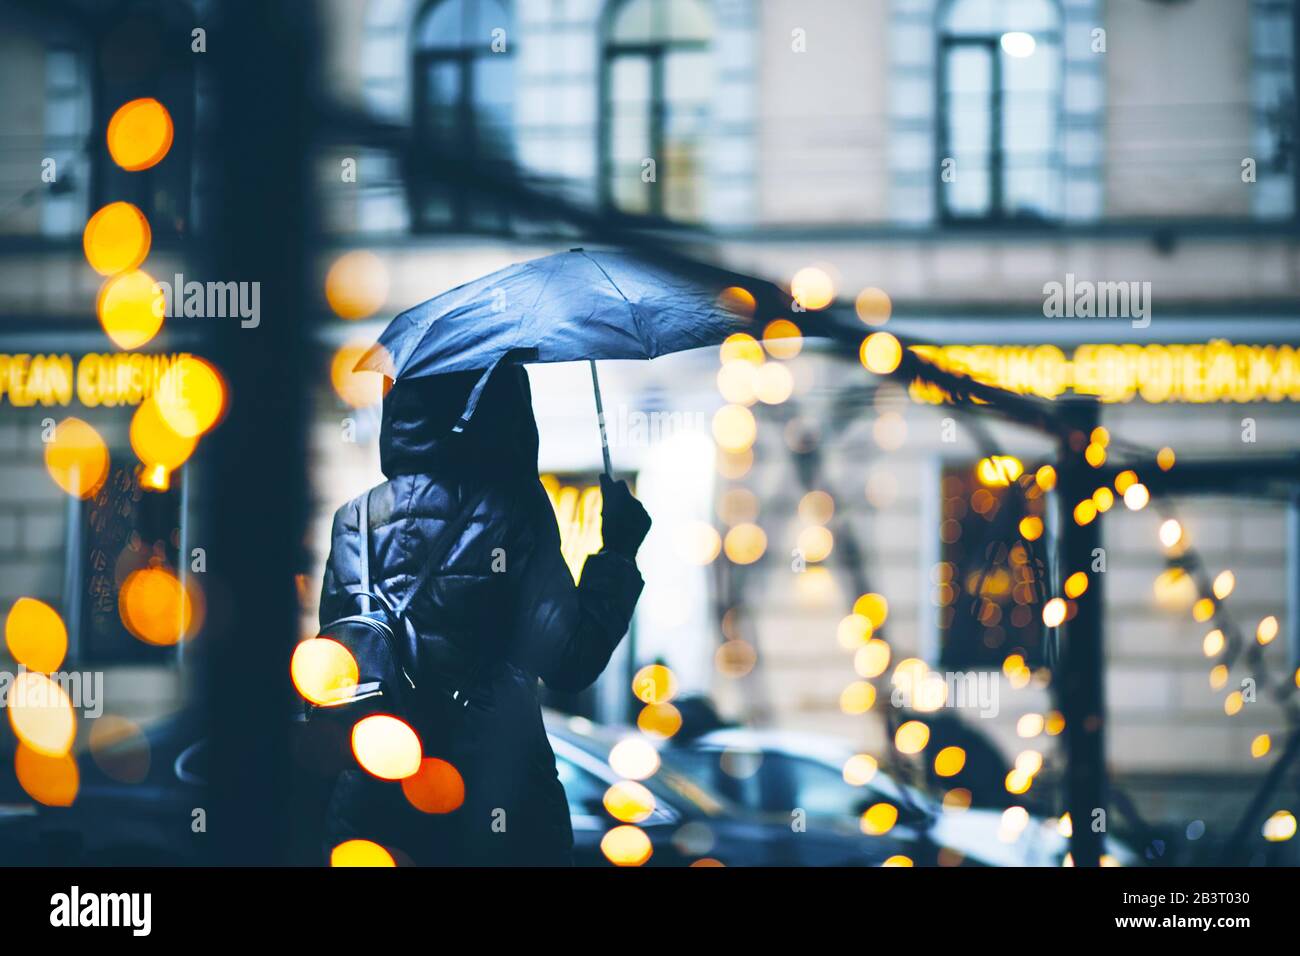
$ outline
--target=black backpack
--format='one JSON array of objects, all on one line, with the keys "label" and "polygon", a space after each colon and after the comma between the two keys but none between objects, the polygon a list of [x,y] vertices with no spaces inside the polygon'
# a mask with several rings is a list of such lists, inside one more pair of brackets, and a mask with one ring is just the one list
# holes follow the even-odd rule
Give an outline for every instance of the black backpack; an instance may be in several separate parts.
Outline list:
[{"label": "black backpack", "polygon": [[[445,557],[477,510],[478,498],[462,508],[456,518],[448,522],[432,544],[422,570],[403,600],[395,605],[371,588],[369,561],[369,491],[360,498],[360,584],[346,587],[347,599],[358,601],[359,611],[327,623],[315,639],[331,639],[350,651],[358,666],[358,681],[349,694],[341,694],[337,700],[322,705],[305,700],[304,716],[309,720],[324,715],[344,721],[350,726],[359,719],[379,712],[408,717],[413,711],[417,688],[414,676],[417,672],[418,638],[406,612],[413,599]],[[453,704],[464,708],[469,701],[460,691],[447,691]]]}]

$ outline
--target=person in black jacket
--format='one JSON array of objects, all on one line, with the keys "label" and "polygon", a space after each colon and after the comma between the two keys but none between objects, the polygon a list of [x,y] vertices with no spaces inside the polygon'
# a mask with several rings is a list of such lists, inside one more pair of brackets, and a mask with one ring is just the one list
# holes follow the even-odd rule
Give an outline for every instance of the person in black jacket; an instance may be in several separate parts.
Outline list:
[{"label": "person in black jacket", "polygon": [[[577,586],[561,552],[557,522],[537,471],[538,437],[526,372],[510,364],[493,371],[476,403],[466,404],[481,373],[458,373],[397,382],[384,398],[380,440],[381,466],[387,481],[368,492],[371,587],[394,603],[405,598],[435,545],[446,557],[411,602],[409,612],[419,713],[406,716],[421,738],[424,755],[448,761],[464,781],[464,802],[452,812],[428,814],[414,808],[399,783],[380,781],[357,766],[344,771],[334,786],[326,826],[326,849],[353,837],[373,840],[420,864],[569,864],[573,841],[567,804],[541,718],[537,681],[563,692],[581,691],[597,679],[625,632],[643,586],[634,558],[651,520],[624,483],[601,477],[603,548],[586,560]],[[346,589],[360,582],[359,497],[336,512],[319,607],[322,626],[356,609]],[[455,542],[440,541],[440,531],[467,507],[474,511]]]}]

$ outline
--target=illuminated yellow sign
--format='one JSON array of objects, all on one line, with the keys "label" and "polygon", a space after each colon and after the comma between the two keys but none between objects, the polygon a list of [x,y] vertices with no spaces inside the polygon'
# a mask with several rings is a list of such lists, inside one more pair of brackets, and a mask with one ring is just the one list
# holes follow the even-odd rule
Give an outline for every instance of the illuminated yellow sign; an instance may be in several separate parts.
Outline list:
[{"label": "illuminated yellow sign", "polygon": [[0,354],[0,402],[6,401],[14,407],[51,406],[68,406],[75,397],[80,404],[89,407],[136,406],[154,394],[163,375],[183,354],[166,355],[131,353],[94,353],[83,356],[75,362],[69,354]]},{"label": "illuminated yellow sign", "polygon": [[[944,370],[965,374],[980,382],[1012,391],[1051,399],[1068,392],[1097,396],[1104,403],[1123,403],[1138,399],[1150,403],[1271,402],[1300,401],[1300,353],[1290,345],[1248,345],[1215,340],[1203,344],[1079,344],[1069,356],[1057,345],[984,345],[912,346],[913,351]],[[910,389],[915,399],[938,404],[948,399],[941,387],[914,381]]]},{"label": "illuminated yellow sign", "polygon": [[601,549],[602,541],[600,530],[602,497],[599,485],[589,485],[581,488],[562,484],[555,475],[541,475],[541,482],[554,508],[560,532],[562,554],[575,581],[579,580],[582,567],[587,557]]}]

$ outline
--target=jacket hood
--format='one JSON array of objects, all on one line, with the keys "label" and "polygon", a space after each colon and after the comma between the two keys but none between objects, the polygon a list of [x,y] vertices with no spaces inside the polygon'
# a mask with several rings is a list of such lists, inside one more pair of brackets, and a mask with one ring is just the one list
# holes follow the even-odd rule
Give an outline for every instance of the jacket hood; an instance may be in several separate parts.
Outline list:
[{"label": "jacket hood", "polygon": [[[395,382],[384,399],[380,437],[381,468],[387,479],[404,474],[436,473],[441,474],[492,475],[527,469],[533,476],[537,473],[538,431],[531,403],[531,391],[524,367],[505,363],[492,370],[461,372]],[[473,390],[486,375],[487,380],[474,408],[468,408]]]}]

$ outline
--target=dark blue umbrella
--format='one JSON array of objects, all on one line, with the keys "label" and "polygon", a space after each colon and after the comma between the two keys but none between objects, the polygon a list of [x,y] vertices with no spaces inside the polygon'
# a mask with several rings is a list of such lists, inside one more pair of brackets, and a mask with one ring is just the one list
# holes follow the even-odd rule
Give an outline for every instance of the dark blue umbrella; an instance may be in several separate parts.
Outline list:
[{"label": "dark blue umbrella", "polygon": [[595,359],[644,359],[723,342],[730,334],[753,330],[756,295],[773,309],[784,297],[773,285],[756,286],[720,269],[692,265],[684,271],[651,264],[626,252],[573,250],[509,266],[445,292],[396,316],[355,369],[376,371],[398,380],[477,369],[485,369],[462,419],[468,419],[492,370],[503,361],[540,362],[590,361],[606,471],[611,471]]}]

